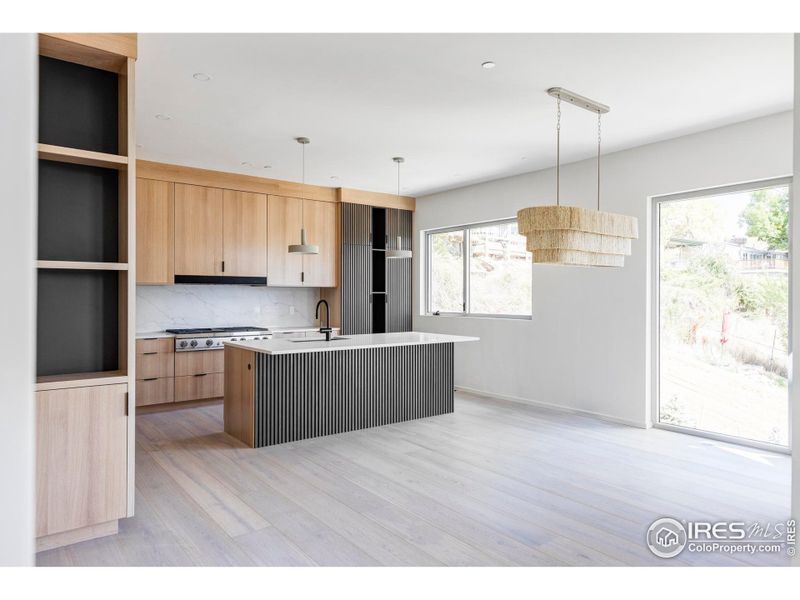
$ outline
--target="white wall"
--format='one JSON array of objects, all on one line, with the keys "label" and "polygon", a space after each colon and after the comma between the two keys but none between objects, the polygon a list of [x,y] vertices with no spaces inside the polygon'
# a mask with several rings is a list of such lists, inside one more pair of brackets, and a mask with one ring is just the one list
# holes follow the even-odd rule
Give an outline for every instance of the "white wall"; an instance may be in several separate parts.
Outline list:
[{"label": "white wall", "polygon": [[35,36],[30,34],[0,34],[0,78],[3,88],[0,98],[0,174],[4,189],[0,202],[0,253],[8,258],[3,265],[4,290],[0,298],[0,329],[10,342],[0,346],[0,488],[0,566],[34,564],[34,409],[33,382],[35,373],[34,358],[35,284],[34,279],[35,217],[35,150],[37,109],[36,88],[37,69]]},{"label": "white wall", "polygon": [[[529,321],[420,316],[420,297],[415,297],[414,330],[476,335],[482,339],[479,343],[460,345],[456,352],[456,383],[459,387],[582,411],[641,426],[650,424],[650,334],[649,293],[650,196],[787,175],[792,173],[792,112],[788,112],[616,153],[603,157],[602,210],[638,216],[641,237],[633,243],[633,254],[622,269],[590,269],[537,265],[533,267],[533,319]],[[420,249],[420,230],[511,216],[525,206],[555,202],[555,172],[549,169],[418,198],[414,224]],[[596,171],[593,159],[562,166],[562,202],[591,207],[595,200]],[[414,264],[416,282],[423,253],[416,252]]]},{"label": "white wall", "polygon": [[260,286],[228,285],[172,285],[168,286],[137,286],[137,332],[152,332],[172,328],[206,327],[211,326],[245,326],[276,327],[313,325],[317,322],[314,318],[315,305],[319,298],[319,288],[271,288]]},{"label": "white wall", "polygon": [[[795,176],[793,188],[792,207],[793,212],[791,225],[792,251],[794,258],[792,266],[792,312],[791,327],[792,373],[790,387],[790,400],[792,408],[792,515],[796,518],[800,518],[800,380],[800,309],[800,261],[798,257],[800,238],[800,34],[795,34],[795,84],[794,113],[799,116],[794,119],[794,170]],[[794,563],[800,567],[800,557],[796,557]]]}]

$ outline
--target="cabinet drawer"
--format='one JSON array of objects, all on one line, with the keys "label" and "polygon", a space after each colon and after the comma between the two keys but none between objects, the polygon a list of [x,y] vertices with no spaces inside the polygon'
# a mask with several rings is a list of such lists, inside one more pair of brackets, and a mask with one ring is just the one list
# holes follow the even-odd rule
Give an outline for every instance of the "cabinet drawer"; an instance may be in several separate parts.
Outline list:
[{"label": "cabinet drawer", "polygon": [[154,352],[161,353],[173,353],[175,340],[170,337],[165,338],[144,338],[136,340],[136,353],[141,354]]},{"label": "cabinet drawer", "polygon": [[183,376],[175,378],[175,402],[179,402],[205,399],[221,397],[224,395],[224,373],[210,373],[205,375]]},{"label": "cabinet drawer", "polygon": [[146,379],[168,377],[174,376],[174,353],[167,354],[155,353],[137,353],[136,358],[136,379]]},{"label": "cabinet drawer", "polygon": [[220,349],[218,350],[211,350],[188,352],[181,352],[175,353],[175,376],[185,376],[209,373],[220,373],[224,372],[224,351]]},{"label": "cabinet drawer", "polygon": [[174,392],[175,381],[173,377],[165,377],[156,379],[136,380],[136,407],[156,404],[171,403],[175,401]]}]

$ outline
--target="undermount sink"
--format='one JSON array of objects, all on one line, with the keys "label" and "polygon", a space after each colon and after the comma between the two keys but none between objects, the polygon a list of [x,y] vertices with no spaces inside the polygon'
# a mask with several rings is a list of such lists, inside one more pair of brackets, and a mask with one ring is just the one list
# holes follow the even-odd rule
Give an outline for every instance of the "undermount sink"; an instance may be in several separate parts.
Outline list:
[{"label": "undermount sink", "polygon": [[[314,342],[326,341],[324,337],[320,337],[318,338],[292,339],[290,341],[297,343]],[[330,341],[345,340],[350,339],[347,337],[335,336],[330,338]]]}]

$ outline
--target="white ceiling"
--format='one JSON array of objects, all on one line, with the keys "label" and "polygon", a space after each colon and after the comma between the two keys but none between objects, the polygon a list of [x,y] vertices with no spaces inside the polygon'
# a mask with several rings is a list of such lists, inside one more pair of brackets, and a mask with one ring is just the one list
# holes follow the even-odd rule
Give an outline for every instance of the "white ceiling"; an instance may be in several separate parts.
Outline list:
[{"label": "white ceiling", "polygon": [[[792,34],[140,34],[137,73],[137,129],[139,158],[295,181],[301,179],[300,146],[292,140],[299,135],[312,138],[307,151],[307,183],[396,192],[396,171],[391,156],[403,155],[403,193],[414,196],[554,165],[555,101],[544,93],[549,86],[561,86],[611,105],[611,112],[603,117],[604,152],[618,150],[790,109],[792,105]],[[565,103],[563,107],[562,160],[568,162],[592,156],[596,147],[596,116]],[[213,77],[205,83],[192,78],[197,71]],[[490,71],[480,67],[487,59],[498,65]],[[156,114],[170,115],[170,120],[155,119]]]}]

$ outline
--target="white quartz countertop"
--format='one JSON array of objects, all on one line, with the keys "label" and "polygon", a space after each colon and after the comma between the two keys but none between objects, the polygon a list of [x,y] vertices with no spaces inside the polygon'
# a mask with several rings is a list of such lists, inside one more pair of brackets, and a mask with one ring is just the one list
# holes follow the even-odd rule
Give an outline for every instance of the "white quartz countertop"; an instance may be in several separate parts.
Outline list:
[{"label": "white quartz countertop", "polygon": [[323,337],[319,338],[300,338],[300,340],[282,339],[260,340],[237,342],[226,342],[224,345],[267,354],[284,354],[331,351],[359,349],[379,347],[468,342],[480,340],[476,337],[461,336],[419,332],[398,332],[396,333],[352,335],[341,336],[346,339],[333,340],[326,342]]},{"label": "white quartz countertop", "polygon": [[174,334],[163,331],[155,331],[151,332],[136,332],[136,339],[161,338],[173,338]]}]

